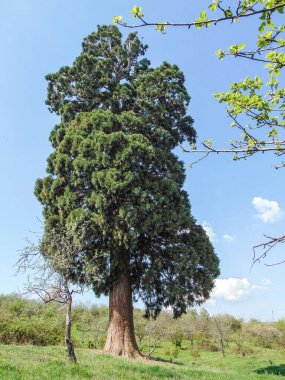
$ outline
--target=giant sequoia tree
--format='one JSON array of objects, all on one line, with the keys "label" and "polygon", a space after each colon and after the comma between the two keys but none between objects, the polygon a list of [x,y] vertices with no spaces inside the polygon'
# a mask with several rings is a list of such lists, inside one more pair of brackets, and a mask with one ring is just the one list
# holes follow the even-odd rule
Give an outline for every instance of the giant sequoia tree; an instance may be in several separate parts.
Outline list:
[{"label": "giant sequoia tree", "polygon": [[37,180],[35,193],[44,208],[45,226],[47,230],[87,220],[89,228],[84,246],[74,258],[74,268],[69,275],[71,279],[79,278],[89,280],[96,295],[108,294],[110,305],[110,321],[105,351],[132,357],[139,355],[134,335],[132,308],[132,301],[139,298],[145,302],[147,313],[151,309],[156,315],[164,307],[172,306],[175,316],[181,315],[189,305],[203,302],[209,295],[219,271],[217,257],[202,227],[197,225],[191,214],[187,194],[182,188],[185,176],[183,164],[171,151],[184,140],[192,142],[196,139],[191,117],[185,114],[190,99],[184,86],[184,77],[177,66],[164,63],[156,68],[151,68],[149,60],[142,58],[147,48],[133,32],[123,42],[121,34],[115,26],[103,26],[83,40],[83,51],[70,67],[62,67],[57,73],[46,76],[49,82],[47,103],[51,111],[60,115],[60,123],[53,128],[50,138],[54,151],[48,158],[47,177]]}]

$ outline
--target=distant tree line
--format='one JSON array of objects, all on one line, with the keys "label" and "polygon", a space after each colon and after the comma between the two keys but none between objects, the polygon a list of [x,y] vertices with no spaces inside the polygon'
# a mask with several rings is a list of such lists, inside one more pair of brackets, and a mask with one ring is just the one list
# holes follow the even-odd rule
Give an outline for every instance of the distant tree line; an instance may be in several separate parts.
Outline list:
[{"label": "distant tree line", "polygon": [[[135,333],[139,347],[142,353],[147,356],[155,355],[155,351],[158,347],[163,349],[163,353],[166,357],[175,358],[179,355],[180,350],[187,350],[194,360],[199,357],[202,351],[220,351],[223,356],[230,352],[234,352],[240,356],[256,355],[263,349],[273,349],[284,350],[285,344],[285,318],[275,322],[262,322],[255,320],[246,321],[227,314],[210,316],[206,310],[202,308],[199,312],[194,309],[181,317],[173,320],[172,312],[164,311],[155,319],[145,318],[143,310],[135,309],[134,314]],[[45,303],[41,301],[25,299],[17,295],[1,295],[0,300],[0,344],[60,345],[64,345],[65,325],[65,309],[63,305],[54,303]],[[108,308],[104,306],[78,304],[73,307],[73,325],[72,334],[75,347],[102,349],[106,340],[108,325]]]}]

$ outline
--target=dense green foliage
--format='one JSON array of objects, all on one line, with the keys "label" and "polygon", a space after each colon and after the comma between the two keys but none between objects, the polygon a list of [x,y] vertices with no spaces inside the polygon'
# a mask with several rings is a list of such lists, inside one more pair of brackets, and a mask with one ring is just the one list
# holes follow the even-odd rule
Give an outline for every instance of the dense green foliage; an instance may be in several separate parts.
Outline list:
[{"label": "dense green foliage", "polygon": [[146,48],[133,32],[124,40],[116,26],[100,26],[98,30],[85,38],[82,45],[83,51],[70,67],[63,67],[57,73],[46,76],[49,82],[47,103],[50,109],[61,117],[61,122],[53,129],[50,138],[54,151],[48,159],[48,176],[37,181],[35,194],[43,205],[46,229],[89,221],[85,244],[74,257],[74,268],[69,275],[75,279],[85,273],[93,273],[92,286],[96,294],[108,293],[111,286],[123,274],[130,278],[133,296],[141,299],[157,313],[164,307],[173,306],[175,317],[185,312],[188,305],[203,302],[209,295],[219,271],[217,257],[203,228],[197,224],[190,212],[190,206],[187,194],[182,188],[185,177],[183,165],[171,150],[184,141],[195,142],[195,132],[192,127],[192,118],[185,113],[190,99],[184,84],[184,76],[177,66],[164,63],[156,68],[151,68],[149,61],[143,58]]},{"label": "dense green foliage", "polygon": [[58,313],[58,309],[54,304],[44,305],[40,302],[23,299],[15,295],[16,296],[0,296],[0,343],[5,344],[23,344],[46,345],[57,345],[63,342],[64,330],[64,313]]}]

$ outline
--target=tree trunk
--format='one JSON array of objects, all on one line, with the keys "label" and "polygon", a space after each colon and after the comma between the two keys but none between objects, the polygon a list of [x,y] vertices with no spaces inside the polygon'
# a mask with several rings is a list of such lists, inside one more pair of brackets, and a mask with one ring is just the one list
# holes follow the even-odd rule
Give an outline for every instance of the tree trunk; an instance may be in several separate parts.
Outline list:
[{"label": "tree trunk", "polygon": [[76,362],[76,358],[73,344],[71,340],[71,319],[72,301],[72,297],[71,293],[67,290],[66,311],[66,315],[65,334],[65,340],[67,355],[70,361],[75,362]]},{"label": "tree trunk", "polygon": [[126,357],[133,358],[141,357],[135,338],[134,330],[132,298],[130,280],[129,276],[127,272],[123,272],[112,285],[110,289],[109,302],[109,325],[106,343],[104,348],[104,352]]},{"label": "tree trunk", "polygon": [[223,357],[225,357],[224,346],[223,340],[224,339],[220,338],[220,351]]}]

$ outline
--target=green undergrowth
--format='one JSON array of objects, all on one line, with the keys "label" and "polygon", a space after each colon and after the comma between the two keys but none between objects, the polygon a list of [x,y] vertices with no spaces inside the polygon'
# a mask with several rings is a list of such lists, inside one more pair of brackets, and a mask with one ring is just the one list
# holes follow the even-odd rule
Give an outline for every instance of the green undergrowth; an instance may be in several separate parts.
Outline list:
[{"label": "green undergrowth", "polygon": [[244,380],[259,379],[277,380],[285,376],[285,362],[284,355],[273,350],[264,350],[258,356],[238,357],[233,354],[229,354],[223,359],[219,352],[207,353],[201,353],[199,358],[193,359],[187,350],[180,350],[178,356],[170,362],[165,355],[158,350],[157,357],[152,360],[133,360],[118,358],[102,354],[97,350],[77,349],[78,364],[70,364],[66,358],[64,347],[48,347],[0,345],[0,380],[29,380],[33,379],[46,380],[83,379],[98,380],[108,380],[181,379],[231,380],[236,379]]}]

